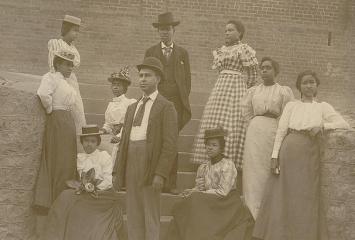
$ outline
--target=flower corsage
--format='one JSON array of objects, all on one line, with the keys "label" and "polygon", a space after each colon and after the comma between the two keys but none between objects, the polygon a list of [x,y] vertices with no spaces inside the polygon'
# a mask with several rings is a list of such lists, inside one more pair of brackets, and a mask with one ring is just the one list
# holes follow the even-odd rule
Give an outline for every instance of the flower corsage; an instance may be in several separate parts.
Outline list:
[{"label": "flower corsage", "polygon": [[89,171],[81,173],[81,180],[79,181],[73,180],[67,181],[67,186],[73,189],[74,189],[76,194],[87,193],[89,193],[92,197],[97,198],[98,198],[98,185],[103,181],[100,179],[95,179],[95,169],[91,168]]}]

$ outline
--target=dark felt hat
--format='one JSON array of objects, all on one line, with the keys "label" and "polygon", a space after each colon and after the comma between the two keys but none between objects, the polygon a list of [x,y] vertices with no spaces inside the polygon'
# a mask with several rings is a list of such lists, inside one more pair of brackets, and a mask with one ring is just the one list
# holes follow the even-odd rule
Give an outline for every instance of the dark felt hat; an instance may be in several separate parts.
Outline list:
[{"label": "dark felt hat", "polygon": [[225,137],[226,135],[225,129],[224,131],[221,127],[217,127],[219,128],[210,129],[206,129],[204,133],[204,139],[208,139],[215,138]]},{"label": "dark felt hat", "polygon": [[129,68],[130,67],[126,66],[120,70],[121,71],[117,73],[117,72],[112,73],[110,77],[109,76],[108,81],[112,83],[115,80],[120,80],[125,81],[129,86],[131,83],[131,82],[129,74]]},{"label": "dark felt hat", "polygon": [[148,68],[153,70],[157,72],[161,77],[162,80],[164,77],[163,66],[161,62],[158,58],[152,57],[148,57],[144,59],[142,64],[137,65],[138,72],[139,71],[143,68]]},{"label": "dark felt hat", "polygon": [[170,25],[172,26],[176,26],[181,22],[179,21],[175,21],[172,13],[171,12],[168,12],[158,15],[158,22],[152,23],[153,27],[158,28],[160,26],[166,26]]},{"label": "dark felt hat", "polygon": [[93,125],[86,125],[82,127],[82,134],[79,134],[80,137],[89,136],[94,136],[101,135],[102,133],[99,129],[99,127],[95,124],[91,124]]}]

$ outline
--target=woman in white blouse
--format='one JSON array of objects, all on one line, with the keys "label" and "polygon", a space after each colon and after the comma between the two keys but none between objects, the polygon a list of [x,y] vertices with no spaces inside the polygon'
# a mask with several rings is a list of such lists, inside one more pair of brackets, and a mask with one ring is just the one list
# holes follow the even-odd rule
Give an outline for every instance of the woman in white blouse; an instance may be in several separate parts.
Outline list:
[{"label": "woman in white blouse", "polygon": [[120,230],[123,222],[122,215],[122,211],[118,194],[112,188],[112,169],[113,167],[110,155],[105,151],[101,151],[97,149],[101,142],[101,134],[97,125],[87,125],[82,128],[82,134],[80,134],[80,141],[83,145],[84,153],[79,153],[77,160],[77,169],[80,176],[82,177],[92,169],[96,170],[94,178],[101,181],[95,184],[97,195],[92,195],[89,190],[89,187],[85,187],[85,191],[78,191],[79,182],[74,181],[69,181],[68,186],[75,188],[65,190],[60,194],[53,204],[49,212],[43,234],[40,239],[43,240],[68,240],[89,239],[112,240],[122,239],[120,236],[121,232]]},{"label": "woman in white blouse", "polygon": [[[125,116],[128,106],[137,101],[135,99],[131,99],[126,97],[126,93],[131,82],[129,75],[129,69],[127,65],[118,72],[112,73],[108,80],[111,84],[111,88],[114,98],[109,103],[105,112],[105,122],[102,129],[103,133],[110,134],[110,145],[113,144],[113,146],[104,146],[103,149],[112,149],[111,155],[113,163],[115,162],[117,154],[118,149],[118,145],[120,140],[119,136],[124,123]],[[105,142],[104,145],[108,145]]]},{"label": "woman in white blouse", "polygon": [[284,240],[303,239],[301,240],[327,239],[327,231],[325,223],[325,217],[320,204],[320,153],[319,138],[324,130],[343,128],[349,128],[349,126],[339,114],[334,110],[332,106],[324,102],[316,102],[315,99],[320,82],[316,74],[312,71],[306,71],[299,74],[296,84],[297,89],[301,92],[301,101],[290,102],[286,105],[279,122],[272,154],[272,162],[280,162],[272,167],[272,172],[276,174],[270,177],[266,187],[263,201],[257,218],[253,236],[259,239],[272,240]]},{"label": "woman in white blouse", "polygon": [[[65,15],[62,23],[61,34],[61,38],[56,39],[52,39],[48,41],[48,60],[49,68],[51,72],[55,72],[53,61],[56,52],[60,50],[65,50],[69,51],[73,53],[75,57],[73,63],[74,69],[78,68],[80,64],[80,55],[77,49],[73,43],[77,38],[79,33],[79,29],[81,25],[81,19],[70,15]],[[80,92],[77,77],[73,71],[67,81],[75,90],[76,92],[75,102],[72,107],[72,113],[75,123],[76,127],[76,131],[79,135],[82,126],[86,125],[86,119],[85,119],[83,103]]]},{"label": "woman in white blouse", "polygon": [[248,124],[244,149],[243,168],[243,195],[245,201],[255,220],[259,209],[263,195],[266,182],[271,173],[270,170],[270,159],[272,152],[277,126],[278,120],[286,104],[294,98],[292,91],[289,87],[280,85],[276,82],[276,78],[279,73],[279,64],[268,56],[261,59],[260,68],[260,73],[263,83],[249,89],[243,100],[243,115]]},{"label": "woman in white blouse", "polygon": [[39,87],[37,93],[47,114],[45,133],[43,142],[41,163],[36,186],[35,191],[34,203],[35,209],[40,210],[39,213],[45,213],[59,194],[65,189],[67,180],[72,179],[76,176],[76,164],[77,146],[75,124],[71,113],[71,109],[75,102],[76,92],[73,88],[67,81],[73,69],[73,65],[74,55],[70,52],[64,50],[55,53],[54,61],[55,73],[49,72],[43,76]]}]

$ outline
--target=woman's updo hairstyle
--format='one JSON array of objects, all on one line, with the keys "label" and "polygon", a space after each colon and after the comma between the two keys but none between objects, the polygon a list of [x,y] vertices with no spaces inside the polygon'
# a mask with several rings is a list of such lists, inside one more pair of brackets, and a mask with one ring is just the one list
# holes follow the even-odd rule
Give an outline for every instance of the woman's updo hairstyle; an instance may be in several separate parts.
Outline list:
[{"label": "woman's updo hairstyle", "polygon": [[245,28],[242,22],[237,20],[230,20],[226,23],[229,24],[233,24],[240,34],[239,40],[242,40],[243,37],[245,32]]},{"label": "woman's updo hairstyle", "polygon": [[301,86],[302,80],[304,76],[309,76],[307,75],[313,76],[316,81],[317,87],[320,85],[320,80],[315,72],[311,70],[306,70],[300,73],[299,74],[297,78],[296,84],[296,88],[301,92]]},{"label": "woman's updo hairstyle", "polygon": [[260,67],[262,66],[263,62],[268,61],[270,62],[274,70],[275,74],[276,77],[278,75],[280,71],[280,67],[278,62],[274,60],[270,57],[263,57],[260,63]]}]

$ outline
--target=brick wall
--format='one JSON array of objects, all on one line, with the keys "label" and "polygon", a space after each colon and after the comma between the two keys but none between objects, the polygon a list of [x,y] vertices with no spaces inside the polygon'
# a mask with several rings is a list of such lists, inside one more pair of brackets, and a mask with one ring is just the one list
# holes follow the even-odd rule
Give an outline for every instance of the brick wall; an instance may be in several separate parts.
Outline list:
[{"label": "brick wall", "polygon": [[[81,17],[85,25],[76,44],[81,54],[82,64],[78,72],[79,81],[92,87],[98,84],[106,84],[105,80],[111,71],[119,69],[123,64],[135,65],[142,59],[145,49],[158,41],[158,37],[150,22],[156,21],[156,15],[166,10],[173,11],[177,19],[182,20],[176,31],[176,42],[186,48],[190,54],[192,69],[194,91],[209,91],[216,78],[216,73],[210,69],[212,50],[224,42],[223,35],[225,22],[230,19],[241,19],[246,25],[245,41],[255,48],[259,59],[264,56],[271,56],[280,62],[282,69],[279,81],[293,87],[297,73],[307,68],[315,69],[320,75],[322,82],[319,97],[333,104],[344,113],[353,114],[355,108],[351,97],[355,95],[354,68],[351,64],[355,56],[354,40],[355,36],[355,2],[351,0],[237,0],[225,0],[221,1],[211,0],[65,0],[33,0],[29,1],[13,0],[1,0],[0,5],[0,39],[2,46],[0,57],[0,68],[4,70],[42,74],[47,71],[47,55],[46,46],[48,39],[59,36],[61,23],[59,19],[65,14],[71,14]],[[331,32],[331,45],[328,47],[328,36]]]}]

